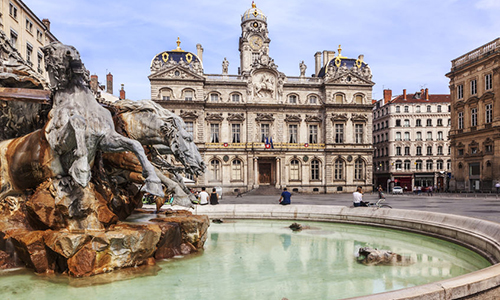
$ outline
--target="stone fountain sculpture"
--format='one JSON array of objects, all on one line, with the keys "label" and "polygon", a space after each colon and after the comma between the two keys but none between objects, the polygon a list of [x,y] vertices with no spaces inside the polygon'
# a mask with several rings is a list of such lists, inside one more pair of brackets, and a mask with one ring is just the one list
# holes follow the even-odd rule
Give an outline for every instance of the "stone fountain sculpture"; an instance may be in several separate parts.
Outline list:
[{"label": "stone fountain sculpture", "polygon": [[[17,121],[30,124],[35,130],[25,135],[8,133],[14,139],[0,141],[0,268],[25,264],[39,273],[59,272],[79,277],[103,273],[119,268],[153,263],[157,259],[194,252],[202,248],[206,238],[209,218],[196,216],[187,212],[154,219],[151,225],[130,225],[120,223],[142,204],[141,199],[145,192],[162,198],[165,192],[174,193],[178,205],[191,206],[192,195],[179,179],[179,171],[200,175],[205,167],[198,151],[180,118],[150,101],[135,103],[129,100],[108,108],[98,103],[88,84],[88,74],[76,49],[56,42],[43,48],[51,90],[51,110],[46,116],[40,108],[41,116],[35,122],[27,118]],[[17,89],[12,76],[0,76],[0,98],[5,106],[14,107],[23,94],[37,94],[21,85]],[[179,170],[166,163],[162,156],[165,152],[172,154],[184,167]],[[4,67],[1,71],[8,73],[9,69]],[[39,89],[45,86],[41,84],[34,87]],[[23,64],[18,54],[17,62]],[[3,40],[3,44],[9,45],[9,41]]]}]

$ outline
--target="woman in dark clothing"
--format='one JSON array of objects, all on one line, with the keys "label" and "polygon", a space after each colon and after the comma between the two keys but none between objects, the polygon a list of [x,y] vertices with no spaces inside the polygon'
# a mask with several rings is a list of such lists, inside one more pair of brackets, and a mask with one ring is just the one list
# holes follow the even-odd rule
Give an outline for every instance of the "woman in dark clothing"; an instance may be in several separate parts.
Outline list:
[{"label": "woman in dark clothing", "polygon": [[212,192],[210,195],[210,204],[213,205],[219,204],[218,201],[218,195],[216,191],[216,188],[214,188],[213,187]]}]

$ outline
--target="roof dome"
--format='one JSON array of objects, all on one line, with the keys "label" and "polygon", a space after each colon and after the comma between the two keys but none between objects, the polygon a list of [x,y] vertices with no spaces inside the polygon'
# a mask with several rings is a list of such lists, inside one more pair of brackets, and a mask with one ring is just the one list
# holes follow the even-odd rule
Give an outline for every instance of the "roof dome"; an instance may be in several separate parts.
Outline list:
[{"label": "roof dome", "polygon": [[261,10],[257,8],[254,2],[252,2],[252,8],[249,9],[242,15],[241,20],[242,23],[251,20],[260,20],[266,22],[267,22],[267,17]]}]

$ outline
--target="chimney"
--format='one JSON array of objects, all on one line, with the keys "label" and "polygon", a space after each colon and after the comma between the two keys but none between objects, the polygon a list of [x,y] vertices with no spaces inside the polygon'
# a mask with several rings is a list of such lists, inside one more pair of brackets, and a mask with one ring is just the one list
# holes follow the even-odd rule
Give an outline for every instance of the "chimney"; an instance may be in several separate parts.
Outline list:
[{"label": "chimney", "polygon": [[317,51],[314,56],[315,60],[315,76],[317,77],[320,71],[322,66],[321,63],[321,52]]},{"label": "chimney", "polygon": [[203,52],[204,50],[201,44],[197,44],[196,46],[197,50],[197,55],[201,62],[202,62],[203,58]]},{"label": "chimney", "polygon": [[120,100],[124,100],[125,99],[125,95],[124,84],[121,84],[121,86],[119,98]]},{"label": "chimney", "polygon": [[377,102],[377,100],[373,99],[372,100],[372,105],[376,104]]},{"label": "chimney", "polygon": [[51,24],[49,20],[50,19],[43,19],[42,22],[45,26],[48,32],[49,30],[50,32],[50,24]]},{"label": "chimney", "polygon": [[429,97],[428,88],[426,88],[425,91],[425,100],[428,101],[429,101]]},{"label": "chimney", "polygon": [[390,102],[392,98],[392,90],[390,89],[384,89],[383,93],[384,97],[384,105]]},{"label": "chimney", "polygon": [[113,94],[113,75],[109,72],[106,76],[107,87],[106,92],[110,94]]},{"label": "chimney", "polygon": [[95,73],[94,75],[91,75],[90,86],[92,91],[97,92],[98,90],[98,77]]},{"label": "chimney", "polygon": [[328,62],[328,51],[324,50],[323,53],[323,66],[326,66]]},{"label": "chimney", "polygon": [[407,100],[407,96],[406,89],[403,89],[403,100],[407,101],[405,100]]}]

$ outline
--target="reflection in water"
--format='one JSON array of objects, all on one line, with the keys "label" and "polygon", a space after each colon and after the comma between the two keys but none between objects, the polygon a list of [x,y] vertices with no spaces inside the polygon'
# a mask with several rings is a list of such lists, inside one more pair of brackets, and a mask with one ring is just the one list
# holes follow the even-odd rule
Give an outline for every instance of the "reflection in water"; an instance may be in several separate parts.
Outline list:
[{"label": "reflection in water", "polygon": [[[159,268],[147,269],[144,276],[118,276],[109,284],[93,285],[97,282],[108,281],[103,277],[88,278],[92,285],[85,285],[85,280],[78,283],[79,287],[69,284],[67,279],[44,280],[48,277],[32,275],[31,271],[14,275],[0,276],[0,293],[1,299],[118,299],[231,299],[281,299],[285,297],[291,300],[306,299],[337,299],[375,293],[419,285],[460,275],[489,266],[488,262],[478,255],[462,247],[437,239],[399,231],[341,224],[302,222],[303,225],[310,225],[311,229],[292,233],[288,226],[291,222],[281,221],[244,220],[232,223],[211,224],[204,252],[184,259],[175,259],[159,263]],[[390,250],[405,256],[410,256],[415,263],[409,266],[367,266],[357,263],[355,256],[360,247],[368,247]]]}]

